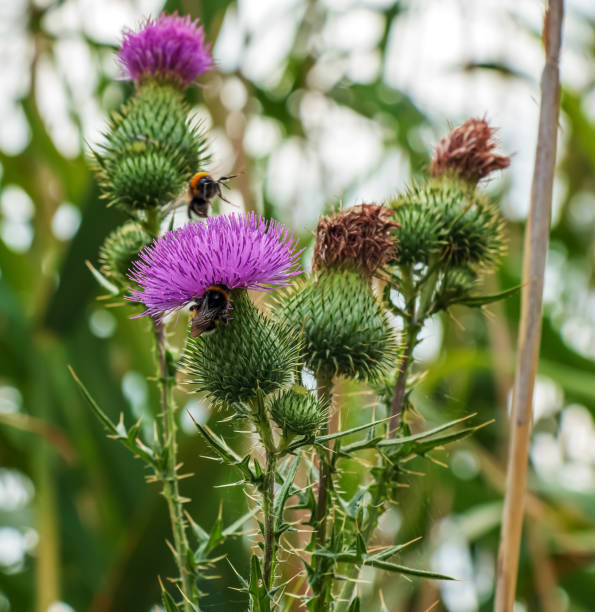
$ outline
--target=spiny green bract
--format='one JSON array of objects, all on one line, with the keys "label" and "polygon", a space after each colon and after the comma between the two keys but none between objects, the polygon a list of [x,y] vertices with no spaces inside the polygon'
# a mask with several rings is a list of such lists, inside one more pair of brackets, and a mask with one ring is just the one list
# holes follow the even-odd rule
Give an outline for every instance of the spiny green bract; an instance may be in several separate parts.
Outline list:
[{"label": "spiny green bract", "polygon": [[487,196],[461,181],[446,177],[427,181],[420,185],[414,185],[391,204],[400,227],[396,229],[399,245],[399,265],[426,263],[433,257],[438,257],[449,266],[475,265],[489,268],[496,263],[504,250],[503,221],[496,207]]},{"label": "spiny green bract", "polygon": [[307,436],[315,434],[318,430],[327,416],[327,408],[322,406],[318,401],[314,393],[298,385],[295,385],[290,389],[284,391],[272,399],[269,408],[271,416],[275,422],[283,431],[286,436],[288,433]]},{"label": "spiny green bract", "polygon": [[445,271],[436,290],[435,294],[436,310],[445,309],[469,296],[471,291],[477,283],[478,275],[476,271],[468,267],[453,267]]},{"label": "spiny green bract", "polygon": [[151,238],[137,223],[129,222],[118,228],[108,235],[100,249],[99,258],[103,275],[120,288],[126,288],[131,282],[126,275],[132,263],[138,256],[139,251],[152,242]]},{"label": "spiny green bract", "polygon": [[275,313],[279,320],[285,322],[298,332],[303,331],[306,362],[314,371],[325,370],[331,374],[363,379],[374,378],[393,366],[396,356],[396,343],[394,334],[382,309],[378,302],[368,281],[356,270],[336,268],[330,269],[299,283],[295,289],[288,290],[280,299]]},{"label": "spiny green bract", "polygon": [[231,302],[233,307],[229,314],[229,320],[220,323],[214,331],[195,338],[189,338],[184,359],[185,368],[197,390],[205,392],[214,403],[230,405],[247,402],[255,398],[259,391],[266,395],[283,387],[289,382],[300,361],[300,343],[297,335],[257,310],[248,297],[245,290],[233,291]]},{"label": "spiny green bract", "polygon": [[206,140],[200,126],[192,124],[189,119],[189,109],[180,92],[170,86],[147,83],[137,93],[118,113],[113,114],[106,136],[106,143],[95,154],[98,170],[98,179],[105,198],[112,204],[130,210],[150,208],[166,204],[178,195],[192,175],[205,162]]}]

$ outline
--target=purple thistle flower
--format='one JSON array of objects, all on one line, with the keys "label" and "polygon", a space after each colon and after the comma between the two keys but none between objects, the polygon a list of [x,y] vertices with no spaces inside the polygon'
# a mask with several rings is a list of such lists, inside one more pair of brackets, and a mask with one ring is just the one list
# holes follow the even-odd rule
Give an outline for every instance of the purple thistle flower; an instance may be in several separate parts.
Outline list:
[{"label": "purple thistle flower", "polygon": [[210,44],[206,44],[202,26],[198,26],[198,20],[192,21],[188,16],[182,17],[175,13],[171,15],[162,14],[157,20],[148,19],[142,28],[137,32],[129,30],[124,32],[122,44],[118,55],[123,71],[123,78],[132,80],[136,83],[147,77],[154,77],[179,81],[185,88],[197,78],[213,67],[210,51]]},{"label": "purple thistle flower", "polygon": [[200,298],[210,285],[224,285],[230,290],[240,288],[263,290],[288,285],[292,277],[301,273],[298,259],[303,250],[297,251],[294,236],[281,224],[250,213],[246,215],[235,214],[209,218],[203,223],[189,223],[181,228],[168,232],[143,249],[129,271],[129,278],[141,286],[142,290],[131,289],[128,300],[143,303],[147,310],[140,315],[160,316]]}]

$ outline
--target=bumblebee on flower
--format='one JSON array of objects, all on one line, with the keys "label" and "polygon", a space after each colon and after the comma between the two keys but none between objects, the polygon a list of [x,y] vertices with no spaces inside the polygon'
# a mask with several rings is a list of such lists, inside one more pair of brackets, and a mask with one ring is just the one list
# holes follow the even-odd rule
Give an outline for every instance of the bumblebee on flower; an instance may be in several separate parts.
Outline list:
[{"label": "bumblebee on flower", "polygon": [[260,290],[287,285],[293,277],[300,273],[297,262],[301,251],[297,252],[293,235],[282,225],[275,221],[269,221],[253,213],[246,215],[234,214],[210,218],[200,225],[191,223],[179,229],[166,233],[141,252],[129,275],[134,282],[141,286],[143,290],[132,290],[128,299],[146,305],[143,315],[160,316],[191,304],[198,304],[207,291],[211,291],[218,286],[228,293],[238,289],[253,289]]}]

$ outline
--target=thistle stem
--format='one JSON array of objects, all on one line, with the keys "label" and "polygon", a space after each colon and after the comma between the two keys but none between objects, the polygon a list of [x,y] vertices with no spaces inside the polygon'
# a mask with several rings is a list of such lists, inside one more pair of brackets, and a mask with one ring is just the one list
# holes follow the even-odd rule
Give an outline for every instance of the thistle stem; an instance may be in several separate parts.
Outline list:
[{"label": "thistle stem", "polygon": [[[326,523],[328,512],[329,489],[331,482],[331,466],[329,454],[329,442],[325,443],[326,450],[319,451],[319,481],[316,514],[317,528],[314,539],[319,547],[324,547],[326,542]],[[328,559],[319,556],[318,569],[319,579],[312,581],[312,588],[317,598],[315,608],[316,612],[321,612],[328,609],[328,595],[332,586],[332,577],[328,572]],[[316,374],[318,397],[321,404],[329,406],[329,417],[321,429],[320,435],[329,434],[330,412],[330,407],[332,403],[333,377],[330,372],[321,369]]]},{"label": "thistle stem", "polygon": [[389,425],[389,433],[390,437],[395,437],[399,427],[402,411],[403,402],[405,395],[407,376],[411,359],[411,355],[416,341],[417,334],[411,326],[405,327],[406,347],[401,362],[398,376],[393,395],[391,406],[391,411]]},{"label": "thistle stem", "polygon": [[[328,495],[328,489],[330,481],[330,463],[328,455],[328,450],[319,453],[320,466],[319,467],[319,480],[317,510],[316,516],[318,524],[318,530],[317,528],[319,542],[323,544],[326,537],[326,515]],[[319,371],[316,376],[319,402],[324,406],[331,406],[333,384],[332,380],[333,376],[324,371]],[[326,421],[322,427],[320,433],[323,436],[329,434],[330,412],[329,407],[329,415]],[[329,449],[329,444],[327,441],[324,446]]]},{"label": "thistle stem", "polygon": [[395,437],[399,427],[403,410],[407,379],[413,350],[417,342],[417,337],[421,329],[422,325],[416,321],[415,304],[415,299],[409,299],[408,314],[404,321],[405,326],[403,331],[405,347],[392,399],[389,426],[389,437]]},{"label": "thistle stem", "polygon": [[254,402],[257,429],[266,452],[266,466],[263,481],[262,491],[263,497],[264,530],[264,547],[263,580],[267,590],[273,588],[274,576],[273,568],[277,541],[275,530],[275,519],[274,515],[275,497],[274,487],[275,483],[278,449],[276,448],[272,431],[260,394]]},{"label": "thistle stem", "polygon": [[276,547],[276,542],[274,526],[274,492],[275,476],[277,456],[275,452],[267,449],[266,454],[267,463],[266,470],[264,477],[263,494],[264,528],[264,559],[263,578],[268,591],[273,587],[273,574],[272,570],[274,555]]},{"label": "thistle stem", "polygon": [[[158,366],[161,401],[161,440],[162,452],[165,453],[166,459],[163,471],[157,475],[163,483],[163,489],[162,493],[166,500],[172,527],[174,554],[180,577],[182,593],[190,600],[194,602],[198,601],[198,593],[196,585],[196,576],[187,565],[188,554],[190,550],[186,532],[186,525],[183,508],[183,501],[179,492],[179,481],[177,468],[176,421],[171,394],[172,390],[172,378],[168,369],[165,345],[165,335],[163,324],[159,321],[154,321],[154,332]],[[191,612],[192,608],[190,603],[184,599],[183,606],[184,612]]]},{"label": "thistle stem", "polygon": [[410,268],[404,270],[404,276],[401,289],[407,305],[407,311],[404,317],[404,343],[405,347],[392,399],[389,427],[389,437],[395,437],[399,427],[403,410],[407,379],[413,350],[417,343],[418,336],[423,326],[424,322],[431,312],[432,308],[432,301],[439,275],[439,261],[429,261],[428,266],[428,272],[422,283],[416,289],[412,281]]},{"label": "thistle stem", "polygon": [[[381,459],[381,464],[385,469],[379,477],[376,486],[372,499],[368,507],[368,513],[364,518],[364,522],[361,531],[363,538],[366,543],[372,535],[377,525],[386,496],[387,483],[386,468],[383,464],[385,460]],[[336,605],[335,612],[348,612],[358,576],[360,571],[361,566],[354,564],[350,564],[345,574],[349,579],[345,580],[336,600]]]}]

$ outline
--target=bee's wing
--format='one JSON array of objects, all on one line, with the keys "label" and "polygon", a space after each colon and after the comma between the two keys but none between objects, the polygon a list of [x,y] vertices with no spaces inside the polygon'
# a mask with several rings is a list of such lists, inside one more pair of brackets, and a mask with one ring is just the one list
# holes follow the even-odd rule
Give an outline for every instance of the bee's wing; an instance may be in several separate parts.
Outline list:
[{"label": "bee's wing", "polygon": [[188,206],[188,201],[189,199],[187,194],[187,190],[184,190],[181,194],[174,199],[167,207],[164,214],[168,214],[168,213],[177,209],[183,206]]}]

